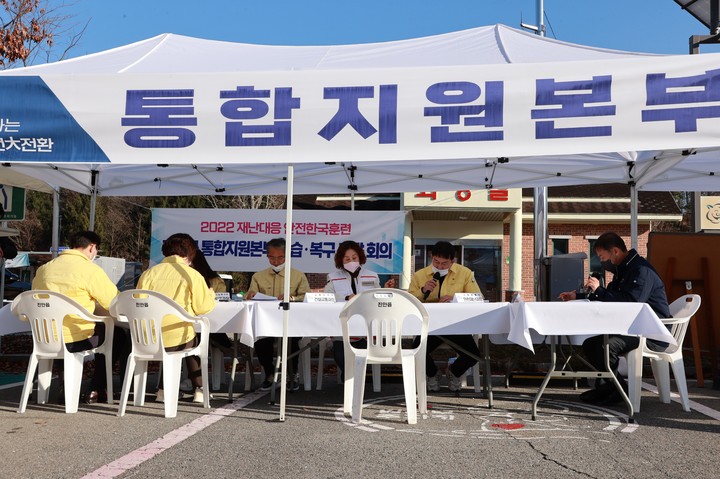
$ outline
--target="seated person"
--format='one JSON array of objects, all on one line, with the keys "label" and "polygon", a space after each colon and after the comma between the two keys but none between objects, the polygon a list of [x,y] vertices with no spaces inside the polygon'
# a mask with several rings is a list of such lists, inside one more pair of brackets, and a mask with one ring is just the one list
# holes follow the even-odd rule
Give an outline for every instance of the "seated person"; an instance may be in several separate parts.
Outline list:
[{"label": "seated person", "polygon": [[[349,240],[340,243],[334,256],[335,270],[328,274],[328,280],[323,292],[335,294],[336,301],[348,301],[354,296],[366,290],[380,287],[378,275],[369,269],[363,269],[367,259],[363,249],[357,242]],[[335,361],[342,374],[344,368],[344,346],[342,340],[334,340],[333,345],[333,352]],[[361,349],[366,347],[366,339],[353,340],[353,347]],[[395,287],[395,281],[392,277],[385,283],[384,287],[389,288]]]},{"label": "seated person", "polygon": [[[645,302],[652,308],[659,318],[670,318],[670,313],[663,281],[649,262],[638,254],[635,249],[628,250],[623,239],[614,232],[605,232],[595,242],[594,248],[603,268],[614,275],[606,287],[601,287],[599,279],[590,276],[586,281],[585,286],[588,293],[579,293],[572,291],[561,293],[559,297],[565,301],[586,298],[592,301],[633,302]],[[617,374],[618,358],[639,347],[639,336],[609,335],[608,342],[610,370],[617,378],[623,388],[627,391],[627,386],[623,378]],[[596,380],[595,388],[580,394],[580,400],[596,404],[611,404],[623,400],[612,382]],[[583,343],[583,350],[589,363],[599,371],[605,370],[603,335],[589,337]],[[648,339],[647,344],[648,348],[661,352],[667,347],[667,343],[662,343]]]},{"label": "seated person", "polygon": [[[212,289],[215,293],[223,293],[227,292],[227,287],[224,280],[210,266],[204,254],[201,250],[197,250],[190,266],[202,275],[208,287]],[[227,354],[231,354],[232,343],[226,333],[210,333],[210,345],[220,349]]]},{"label": "seated person", "polygon": [[[213,290],[208,287],[202,275],[190,266],[197,251],[195,241],[188,234],[178,233],[170,236],[163,242],[162,252],[165,257],[161,263],[147,270],[140,277],[136,288],[156,291],[171,298],[192,315],[203,315],[213,310],[215,306],[215,295]],[[163,319],[162,328],[163,345],[167,351],[179,351],[197,346],[200,343],[192,325],[173,316],[169,316]],[[188,375],[194,389],[193,402],[204,403],[204,394],[208,392],[202,390],[202,374],[199,357],[190,355],[186,360]],[[164,390],[159,389],[156,398],[161,403],[164,399]]]},{"label": "seated person", "polygon": [[[452,301],[455,293],[479,293],[480,289],[471,270],[455,263],[455,250],[452,244],[446,241],[439,241],[431,249],[432,264],[416,272],[413,276],[408,292],[423,302],[439,302],[444,303]],[[461,387],[461,377],[467,369],[474,366],[478,360],[451,345],[459,356],[452,365],[448,366],[447,373],[450,391],[459,391]],[[427,347],[426,370],[428,391],[439,391],[440,373],[430,354],[444,341],[442,336],[428,336]],[[446,338],[459,347],[478,357],[480,353],[477,345],[472,335],[450,335]],[[419,344],[419,338],[415,339],[414,348]]]},{"label": "seated person", "polygon": [[[100,315],[108,315],[107,309],[119,291],[103,270],[92,262],[98,253],[100,237],[92,231],[81,231],[72,236],[71,248],[62,252],[54,259],[39,268],[32,282],[32,290],[48,290],[64,294],[77,302],[88,311]],[[94,348],[103,343],[105,336],[105,324],[85,321],[76,316],[67,316],[63,322],[63,336],[68,352],[78,352]],[[90,385],[90,390],[84,394],[84,403],[108,402],[106,387],[106,357],[98,353],[95,357],[95,369]],[[127,331],[115,325],[113,333],[112,361],[120,361],[120,372],[123,379],[131,345]]]},{"label": "seated person", "polygon": [[[284,238],[275,238],[267,242],[266,253],[271,267],[253,274],[245,299],[250,300],[258,293],[274,297],[282,301],[286,300],[284,288],[285,274],[285,252],[286,242]],[[275,338],[268,337],[259,339],[255,343],[255,351],[259,361],[263,368],[265,375],[265,379],[259,389],[265,391],[272,387],[275,370],[275,364],[273,358],[273,349]],[[295,269],[291,269],[290,278],[290,293],[286,301],[303,301],[306,293],[310,291],[309,283],[305,274]],[[287,383],[289,391],[299,391],[299,384],[297,378],[298,356],[294,356],[289,363],[288,377],[292,379]],[[290,352],[294,353],[299,351],[299,338],[293,336],[290,340]]]}]

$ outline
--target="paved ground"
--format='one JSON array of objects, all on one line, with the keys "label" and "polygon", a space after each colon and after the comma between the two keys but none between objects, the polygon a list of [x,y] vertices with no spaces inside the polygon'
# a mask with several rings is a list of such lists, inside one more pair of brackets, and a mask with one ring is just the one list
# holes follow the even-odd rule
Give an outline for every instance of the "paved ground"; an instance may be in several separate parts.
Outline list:
[{"label": "paved ground", "polygon": [[533,387],[500,388],[501,378],[496,378],[495,409],[488,409],[486,400],[468,388],[458,397],[444,389],[430,396],[430,412],[414,426],[406,425],[401,383],[385,381],[382,393],[373,393],[368,383],[363,424],[356,426],[341,414],[342,390],[331,376],[326,378],[326,390],[288,394],[287,421],[278,423],[278,407],[270,404],[268,393],[249,393],[228,404],[226,394],[216,393],[210,411],[184,400],[175,419],[164,419],[162,406],[149,394],[145,408],[130,406],[126,417],[117,418],[117,405],[82,405],[78,414],[64,415],[63,406],[30,404],[25,415],[15,413],[21,388],[0,389],[0,448],[2,455],[0,477],[15,478],[135,477],[140,478],[188,477],[486,477],[594,477],[598,478],[717,477],[720,466],[720,390],[692,388],[693,411],[686,414],[678,403],[662,404],[654,393],[644,390],[642,408],[634,424],[628,424],[623,407],[598,408],[578,402],[577,391],[567,388],[550,388],[544,397],[537,422],[529,418]]}]

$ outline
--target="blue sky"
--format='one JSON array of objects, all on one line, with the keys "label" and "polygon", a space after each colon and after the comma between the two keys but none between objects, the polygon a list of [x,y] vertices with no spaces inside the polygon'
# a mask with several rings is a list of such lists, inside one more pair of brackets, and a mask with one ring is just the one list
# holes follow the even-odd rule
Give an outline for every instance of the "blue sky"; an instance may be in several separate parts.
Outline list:
[{"label": "blue sky", "polygon": [[[183,0],[126,0],[115,2],[96,0],[78,0],[70,11],[77,23],[90,22],[80,44],[69,53],[71,57],[97,52],[148,38],[163,33],[173,33],[204,38],[249,43],[299,45],[363,43],[418,37],[498,23],[518,28],[522,18],[526,23],[536,23],[536,0],[414,0],[368,0],[357,2],[341,0],[286,0],[278,1],[214,0],[207,2]],[[678,6],[673,0],[545,0],[545,11],[549,21],[547,36],[570,42],[606,48],[654,53],[687,54],[689,35],[708,33],[706,27]],[[718,52],[718,47],[702,47],[701,52]]]}]

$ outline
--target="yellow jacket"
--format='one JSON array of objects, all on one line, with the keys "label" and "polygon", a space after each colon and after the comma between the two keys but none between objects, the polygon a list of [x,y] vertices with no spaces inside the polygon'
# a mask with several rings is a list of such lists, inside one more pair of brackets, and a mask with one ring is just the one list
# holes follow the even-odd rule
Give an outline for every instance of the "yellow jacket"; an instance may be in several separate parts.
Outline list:
[{"label": "yellow jacket", "polygon": [[[248,292],[257,292],[271,296],[278,297],[284,294],[284,282],[286,268],[277,273],[271,268],[267,269],[257,272],[252,276]],[[290,288],[292,298],[286,297],[285,301],[303,301],[306,293],[310,291],[309,283],[305,274],[295,269],[291,269]]]},{"label": "yellow jacket", "polygon": [[431,265],[416,272],[413,276],[408,292],[424,302],[438,302],[440,297],[448,295],[452,296],[456,293],[475,293],[480,292],[480,288],[475,280],[473,271],[464,266],[457,264],[453,264],[441,285],[437,286],[425,300],[422,289],[426,282],[432,279],[434,274]]},{"label": "yellow jacket", "polygon": [[[174,255],[166,258],[159,264],[145,271],[139,279],[137,289],[146,289],[159,292],[173,299],[191,315],[203,315],[213,310],[215,306],[215,292],[207,287],[205,280],[201,274],[189,266],[178,256]],[[182,345],[194,339],[195,333],[192,325],[174,316],[167,316],[163,321],[163,344],[165,348]]]},{"label": "yellow jacket", "polygon": [[[91,262],[80,250],[70,249],[63,252],[57,257],[39,268],[32,282],[32,290],[48,290],[61,293],[76,301],[92,314],[95,310],[96,302],[107,310],[113,298],[118,294],[118,290],[101,267]],[[63,321],[63,338],[65,343],[72,343],[90,338],[93,334],[96,323],[85,321],[75,316],[66,316]]]}]

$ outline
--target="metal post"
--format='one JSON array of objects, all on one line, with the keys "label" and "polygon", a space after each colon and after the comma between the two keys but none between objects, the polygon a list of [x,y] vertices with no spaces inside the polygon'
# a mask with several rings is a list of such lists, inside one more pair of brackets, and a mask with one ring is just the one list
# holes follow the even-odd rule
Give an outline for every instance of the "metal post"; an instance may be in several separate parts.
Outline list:
[{"label": "metal post", "polygon": [[542,298],[541,283],[541,261],[547,254],[547,244],[548,232],[547,213],[548,209],[547,194],[547,187],[534,188],[534,272],[535,300]]},{"label": "metal post", "polygon": [[630,192],[631,234],[631,248],[638,250],[638,194],[636,185],[633,182],[630,186]]},{"label": "metal post", "polygon": [[[534,189],[534,274],[534,281],[535,299],[539,300],[542,296],[540,276],[541,272],[541,261],[543,257],[547,256],[548,225],[547,218],[547,213],[548,209],[547,198],[548,190],[546,186]],[[537,5],[537,34],[543,37],[545,36],[544,15],[544,4],[543,0],[538,0]]]},{"label": "metal post", "polygon": [[51,249],[52,257],[54,258],[58,256],[59,242],[60,214],[60,188],[54,188],[53,195],[53,211],[52,236],[51,243],[52,241]]},{"label": "metal post", "polygon": [[96,183],[98,171],[93,169],[91,172],[91,192],[90,203],[89,226],[88,230],[94,231],[95,224],[96,208],[96,202],[97,194]]},{"label": "metal post", "polygon": [[280,396],[280,410],[279,421],[285,421],[285,415],[287,388],[287,360],[288,334],[290,298],[291,261],[292,243],[292,221],[294,177],[294,168],[292,164],[289,164],[287,178],[288,184],[287,189],[286,212],[286,235],[285,258],[284,293],[282,304],[283,304],[283,334],[281,346],[281,373]]}]

